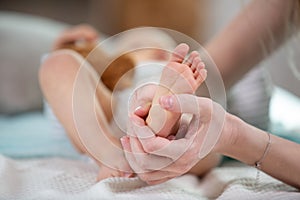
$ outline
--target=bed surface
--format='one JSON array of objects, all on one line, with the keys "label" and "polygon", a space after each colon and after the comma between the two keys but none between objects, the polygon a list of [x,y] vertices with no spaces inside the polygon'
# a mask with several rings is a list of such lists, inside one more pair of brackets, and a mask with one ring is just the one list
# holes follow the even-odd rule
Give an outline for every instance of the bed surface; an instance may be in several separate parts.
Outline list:
[{"label": "bed surface", "polygon": [[[272,178],[264,173],[260,173],[260,179],[256,181],[256,169],[237,162],[227,162],[212,171],[201,179],[191,175],[186,175],[156,186],[147,186],[137,178],[130,179],[124,178],[112,178],[96,183],[95,179],[98,169],[96,165],[85,157],[77,154],[64,134],[53,134],[46,118],[39,112],[25,114],[7,117],[8,116],[0,116],[0,162],[0,199],[116,199],[238,199],[300,199],[300,193],[295,189]],[[299,131],[299,121],[289,113],[300,113],[300,103],[299,99],[283,90],[276,88],[271,104],[272,132],[295,141],[300,142]]]},{"label": "bed surface", "polygon": [[58,158],[54,158],[23,160],[13,160],[0,156],[0,199],[84,199],[185,199],[284,199],[300,199],[300,194],[297,190],[282,183],[260,172],[260,179],[256,183],[256,169],[236,162],[231,162],[215,169],[201,179],[191,175],[187,175],[180,177],[159,185],[151,186],[147,186],[137,178],[110,178],[96,183],[95,178],[97,174],[97,167],[94,163],[83,161]]}]

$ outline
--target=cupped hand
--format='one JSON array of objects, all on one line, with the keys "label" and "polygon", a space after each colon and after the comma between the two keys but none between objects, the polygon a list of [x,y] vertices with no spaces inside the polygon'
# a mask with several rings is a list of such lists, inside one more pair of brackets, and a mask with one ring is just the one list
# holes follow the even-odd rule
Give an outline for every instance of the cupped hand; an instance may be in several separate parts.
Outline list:
[{"label": "cupped hand", "polygon": [[[145,123],[144,119],[148,113],[149,106],[143,106],[148,104],[146,100],[151,99],[151,93],[148,92],[146,96],[142,96],[144,100],[143,101],[133,98],[131,107],[132,111],[128,128],[128,135],[121,139],[122,144],[125,151],[125,155],[131,167],[138,175],[141,179],[149,184],[156,184],[164,182],[170,179],[186,173],[200,160],[211,152],[217,152],[220,145],[218,141],[221,134],[225,130],[223,127],[225,120],[226,112],[220,105],[207,98],[203,98],[185,94],[162,97],[159,104],[165,109],[173,112],[182,113],[187,113],[192,115],[192,119],[181,122],[175,138],[169,139],[156,136],[152,131]],[[139,108],[134,110],[134,107]]]}]

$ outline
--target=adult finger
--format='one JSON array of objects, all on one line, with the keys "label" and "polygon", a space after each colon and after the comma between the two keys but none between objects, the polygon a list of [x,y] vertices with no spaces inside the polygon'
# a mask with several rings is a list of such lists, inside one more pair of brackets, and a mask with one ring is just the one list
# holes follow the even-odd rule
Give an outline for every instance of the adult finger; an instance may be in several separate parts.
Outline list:
[{"label": "adult finger", "polygon": [[128,163],[134,172],[142,171],[142,170],[137,163],[137,162],[133,153],[132,152],[130,143],[129,139],[130,140],[128,136],[125,136],[120,139],[120,140],[124,151],[125,157],[128,162]]},{"label": "adult finger", "polygon": [[85,24],[80,24],[82,25],[78,25],[70,29],[67,29],[64,33],[66,34],[61,34],[67,36],[74,39],[79,39],[81,38],[85,40],[91,41],[96,39],[100,36],[99,35],[96,29],[95,30],[92,26]]},{"label": "adult finger", "polygon": [[145,118],[148,114],[151,107],[151,103],[149,103],[151,102],[147,103],[143,105],[138,106],[136,109],[135,107],[134,114],[142,118]]},{"label": "adult finger", "polygon": [[150,83],[152,84],[148,84],[138,87],[133,93],[130,97],[129,102],[129,112],[127,112],[131,115],[132,114],[145,115],[146,111],[148,113],[149,108],[150,110],[151,103],[154,97],[157,87],[157,86],[158,85]]},{"label": "adult finger", "polygon": [[132,137],[125,136],[121,138],[121,143],[123,147],[125,155],[126,158],[130,166],[133,170],[136,173],[140,174],[144,174],[154,170],[159,170],[172,163],[172,160],[167,158],[162,157],[149,154],[145,153],[140,145],[138,140]]},{"label": "adult finger", "polygon": [[165,138],[157,136],[154,137],[144,139],[140,137],[139,139],[145,152],[149,153],[150,154],[169,158],[173,160],[173,161],[178,159],[190,146],[192,143],[192,138],[190,139],[183,138],[174,140],[169,140]]},{"label": "adult finger", "polygon": [[187,113],[201,116],[202,117],[206,117],[210,119],[214,104],[212,100],[208,98],[200,97],[194,96],[196,95],[186,94],[177,94],[179,95],[162,96],[159,100],[161,107],[169,111],[179,113]]},{"label": "adult finger", "polygon": [[[163,137],[156,136],[149,127],[144,124],[144,121],[136,116],[132,116],[130,121],[128,125],[127,135],[132,136],[130,139],[132,153],[147,153],[147,155],[143,155],[143,159],[147,159],[151,160],[150,157],[159,156],[159,157],[155,159],[159,161],[156,162],[161,162],[161,166],[165,167],[166,165],[170,163],[169,161],[175,160],[179,158],[189,146],[192,142],[192,138],[190,139],[183,138],[176,140],[170,140]],[[132,145],[135,144],[135,146]]]},{"label": "adult finger", "polygon": [[79,25],[72,28],[66,30],[62,32],[58,38],[56,40],[53,46],[53,50],[56,50],[60,48],[66,44],[74,42],[79,40],[83,40],[89,42],[95,42],[98,40],[99,36],[98,32],[92,27],[87,25]]},{"label": "adult finger", "polygon": [[140,142],[137,138],[132,137],[131,136],[130,141],[131,150],[135,157],[135,159],[137,162],[137,163],[142,170],[135,173],[142,173],[154,170],[160,170],[171,164],[173,161],[173,160],[167,157],[158,156],[153,154],[146,153],[143,148],[141,143]]},{"label": "adult finger", "polygon": [[144,120],[138,116],[136,115],[131,115],[133,116],[129,116],[129,119],[127,125],[127,135],[135,137],[146,138],[150,138],[155,136],[155,132],[154,134],[151,129],[147,126],[146,125]]},{"label": "adult finger", "polygon": [[79,40],[90,42],[96,42],[96,41],[98,37],[97,35],[92,34],[80,31],[71,32],[69,31],[64,33],[63,34],[63,35],[58,38],[55,43],[54,48],[58,48],[63,45],[70,43],[72,43],[76,41],[81,41]]}]

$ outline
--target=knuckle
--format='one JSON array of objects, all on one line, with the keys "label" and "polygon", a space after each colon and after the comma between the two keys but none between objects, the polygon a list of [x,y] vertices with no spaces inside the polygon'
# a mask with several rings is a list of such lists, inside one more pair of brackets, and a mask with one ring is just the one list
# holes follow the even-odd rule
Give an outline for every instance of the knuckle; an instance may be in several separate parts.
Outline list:
[{"label": "knuckle", "polygon": [[145,152],[150,153],[154,152],[156,149],[155,144],[148,141],[144,141],[146,142],[143,142],[143,147]]}]

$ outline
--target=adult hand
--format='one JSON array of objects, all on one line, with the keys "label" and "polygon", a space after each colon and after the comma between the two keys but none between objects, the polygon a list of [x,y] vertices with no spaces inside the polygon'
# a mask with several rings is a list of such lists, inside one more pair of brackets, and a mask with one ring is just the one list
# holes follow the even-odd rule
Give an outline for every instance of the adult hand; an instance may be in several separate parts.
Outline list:
[{"label": "adult hand", "polygon": [[85,24],[81,24],[67,29],[61,33],[54,43],[53,48],[53,50],[56,50],[61,48],[66,44],[72,43],[79,40],[82,40],[87,42],[96,43],[99,37],[99,34],[96,29],[95,30],[92,26]]},{"label": "adult hand", "polygon": [[[186,121],[181,123],[175,139],[171,140],[156,136],[146,124],[144,120],[147,114],[149,106],[144,106],[147,101],[151,99],[152,93],[144,89],[140,89],[148,92],[145,98],[141,101],[135,98],[143,95],[134,95],[131,107],[132,115],[128,127],[128,135],[121,139],[122,144],[125,151],[125,155],[131,167],[138,175],[141,179],[149,184],[156,184],[164,182],[170,179],[181,175],[187,172],[201,159],[211,152],[217,152],[220,145],[217,142],[222,132],[228,129],[222,127],[225,121],[226,112],[220,105],[207,98],[198,97],[186,94],[162,97],[160,100],[160,105],[167,110],[179,113],[188,113],[193,115],[191,122]],[[134,110],[135,106],[139,109]]]}]

